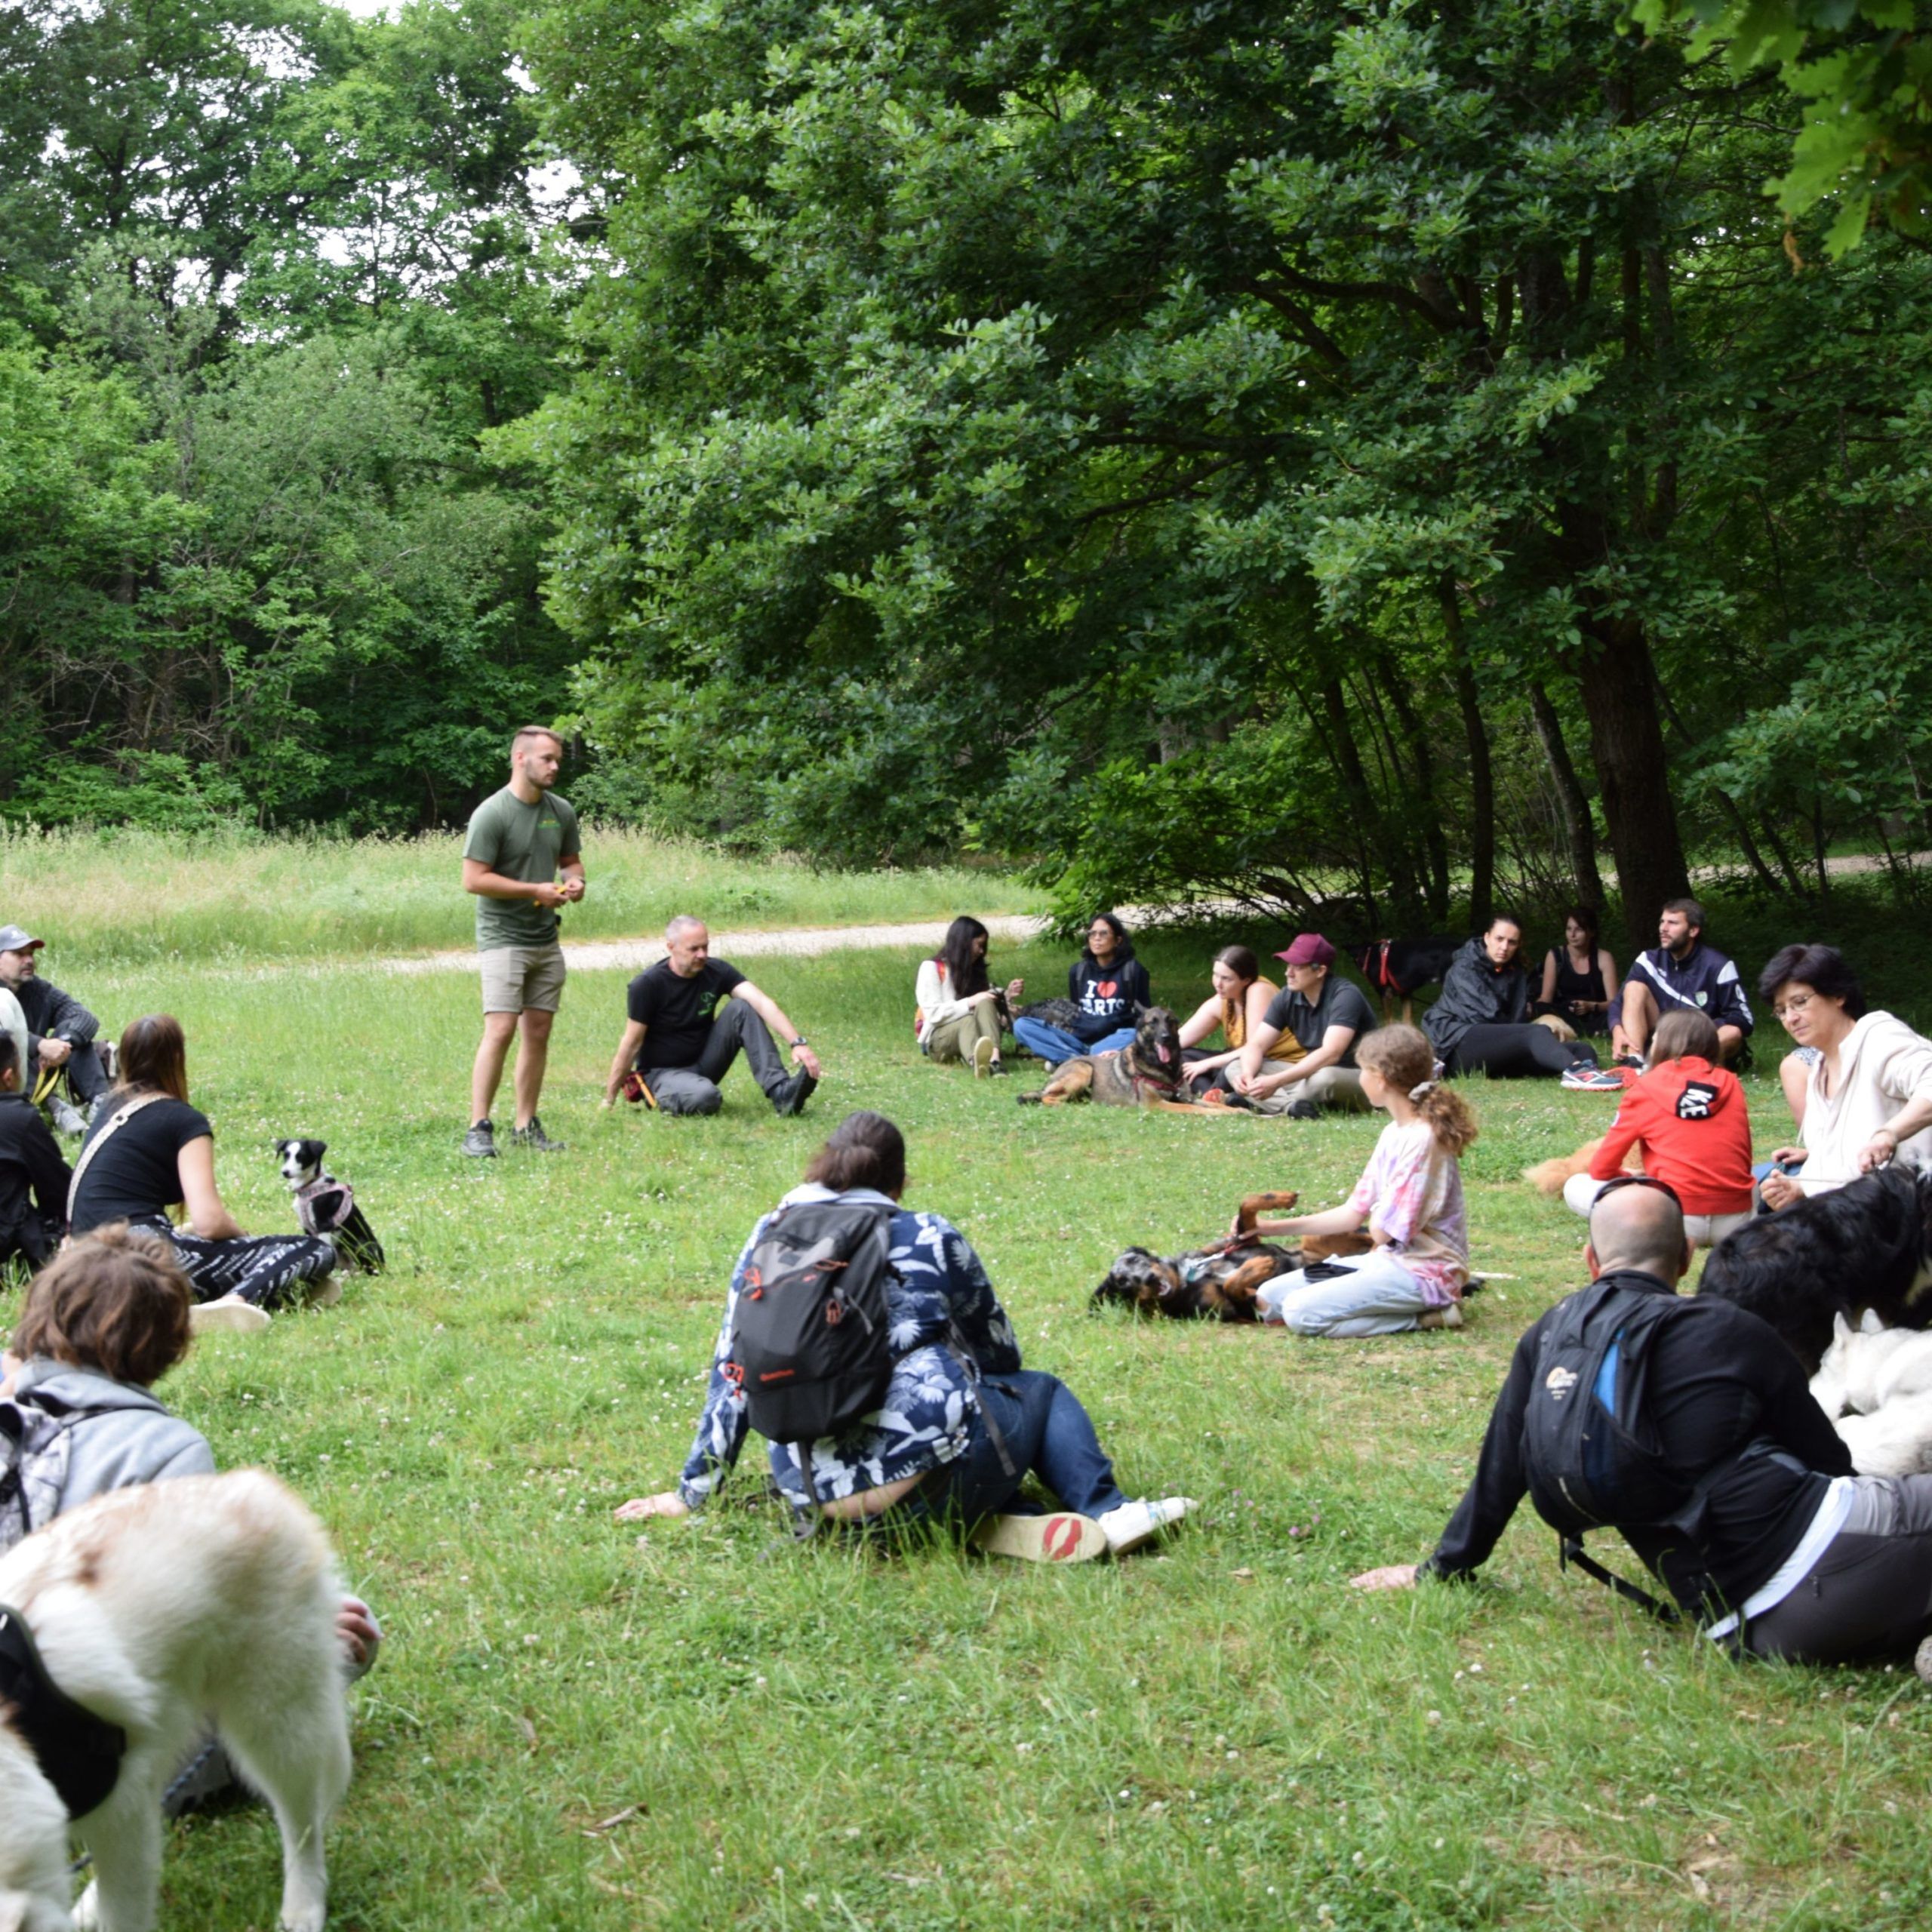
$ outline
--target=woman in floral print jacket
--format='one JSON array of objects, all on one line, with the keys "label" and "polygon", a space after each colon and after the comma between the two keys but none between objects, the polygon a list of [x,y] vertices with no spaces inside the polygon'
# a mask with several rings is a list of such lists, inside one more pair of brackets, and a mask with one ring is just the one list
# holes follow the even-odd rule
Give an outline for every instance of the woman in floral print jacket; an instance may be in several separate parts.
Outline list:
[{"label": "woman in floral print jacket", "polygon": [[[892,1208],[888,1304],[894,1367],[882,1405],[844,1436],[811,1444],[814,1488],[826,1516],[845,1523],[906,1524],[932,1518],[960,1524],[982,1549],[1037,1560],[1070,1561],[1140,1547],[1192,1506],[1187,1498],[1131,1501],[1121,1493],[1084,1407],[1057,1377],[1024,1368],[1012,1328],[978,1257],[961,1232],[938,1214],[904,1208],[905,1145],[898,1128],[880,1115],[863,1111],[848,1116],[811,1161],[805,1182],[780,1204],[834,1200]],[[762,1220],[748,1239],[734,1273],[696,1437],[676,1489],[625,1503],[618,1520],[686,1515],[702,1507],[735,1463],[749,1427],[743,1395],[728,1374],[734,1312],[747,1261],[765,1229]],[[773,1476],[798,1508],[808,1505],[801,1473],[790,1451],[773,1445]],[[1063,1506],[1057,1513],[1028,1513],[1017,1493],[1031,1472]]]}]

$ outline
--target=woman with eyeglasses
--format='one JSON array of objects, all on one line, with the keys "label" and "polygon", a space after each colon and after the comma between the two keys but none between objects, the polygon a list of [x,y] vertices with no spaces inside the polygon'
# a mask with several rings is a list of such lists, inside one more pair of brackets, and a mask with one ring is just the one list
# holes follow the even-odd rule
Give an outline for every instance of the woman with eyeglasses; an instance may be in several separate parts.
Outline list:
[{"label": "woman with eyeglasses", "polygon": [[1795,943],[1776,953],[1760,977],[1759,989],[1798,1048],[1817,1051],[1802,1092],[1799,1146],[1779,1149],[1761,1185],[1761,1198],[1772,1209],[1783,1208],[1807,1194],[1829,1192],[1896,1159],[1920,1170],[1932,1167],[1932,1043],[1888,1012],[1867,1009],[1857,975],[1835,947]]},{"label": "woman with eyeglasses", "polygon": [[1718,1029],[1707,1014],[1692,1008],[1673,1008],[1661,1018],[1651,1038],[1647,1070],[1626,1091],[1615,1117],[1585,1174],[1572,1176],[1564,1188],[1564,1199],[1572,1211],[1586,1217],[1604,1189],[1632,1178],[1623,1174],[1627,1155],[1636,1148],[1644,1176],[1666,1183],[1683,1208],[1686,1236],[1695,1247],[1711,1247],[1749,1217],[1752,1204],[1752,1135],[1745,1094],[1737,1076],[1720,1065]]}]

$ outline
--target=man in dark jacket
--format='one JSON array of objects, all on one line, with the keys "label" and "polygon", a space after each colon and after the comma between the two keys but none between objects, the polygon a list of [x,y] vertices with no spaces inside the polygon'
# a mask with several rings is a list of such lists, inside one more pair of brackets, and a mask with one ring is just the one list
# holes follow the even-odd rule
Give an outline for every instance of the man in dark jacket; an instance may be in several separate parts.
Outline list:
[{"label": "man in dark jacket", "polygon": [[1463,945],[1444,976],[1442,992],[1423,1017],[1422,1026],[1450,1075],[1479,1072],[1498,1078],[1561,1075],[1573,1066],[1596,1066],[1595,1050],[1580,1041],[1564,1041],[1549,1029],[1529,1020],[1529,981],[1518,961],[1523,937],[1522,924],[1512,913],[1499,912],[1482,934]]},{"label": "man in dark jacket", "polygon": [[18,1257],[35,1271],[53,1254],[64,1228],[70,1171],[44,1119],[20,1089],[16,1046],[11,1035],[0,1032],[0,1268]]},{"label": "man in dark jacket", "polygon": [[[1651,1346],[1644,1412],[1666,1462],[1703,1490],[1706,1515],[1693,1561],[1665,1563],[1671,1538],[1641,1522],[1617,1525],[1632,1547],[1659,1575],[1707,1578],[1703,1593],[1679,1596],[1687,1614],[1709,1620],[1703,1634],[1758,1655],[1823,1663],[1909,1657],[1921,1645],[1921,1672],[1932,1670],[1932,1475],[1897,1478],[1854,1476],[1846,1446],[1810,1395],[1801,1364],[1767,1324],[1715,1297],[1695,1297],[1657,1331]],[[1523,1454],[1524,1423],[1543,1332],[1561,1318],[1561,1303],[1523,1335],[1491,1417],[1475,1476],[1431,1556],[1423,1563],[1368,1571],[1352,1580],[1362,1589],[1404,1588],[1422,1576],[1466,1578],[1487,1558],[1528,1487]],[[1593,1209],[1587,1258],[1594,1279],[1671,1296],[1691,1260],[1680,1208],[1670,1190],[1649,1180],[1607,1190]]]},{"label": "man in dark jacket", "polygon": [[38,976],[38,954],[45,943],[15,925],[0,926],[0,984],[12,992],[23,1011],[29,1029],[29,1065],[21,1070],[21,1087],[29,1093],[42,1074],[54,1070],[63,1074],[73,1104],[56,1092],[51,1109],[57,1128],[72,1135],[85,1132],[86,1121],[79,1109],[90,1109],[109,1084],[95,1042],[100,1022],[76,998]]},{"label": "man in dark jacket", "polygon": [[1721,1060],[1727,1065],[1737,1063],[1755,1023],[1734,961],[1703,940],[1706,913],[1699,901],[1684,897],[1668,903],[1660,915],[1658,947],[1638,955],[1609,1011],[1614,1056],[1620,1061],[1640,1065],[1658,1020],[1664,1012],[1681,1007],[1704,1013],[1718,1028]]}]

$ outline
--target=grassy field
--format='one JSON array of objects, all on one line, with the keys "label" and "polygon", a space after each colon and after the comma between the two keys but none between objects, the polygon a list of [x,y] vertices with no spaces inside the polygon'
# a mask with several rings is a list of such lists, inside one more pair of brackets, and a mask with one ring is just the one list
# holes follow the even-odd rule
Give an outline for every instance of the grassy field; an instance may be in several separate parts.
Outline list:
[{"label": "grassy field", "polygon": [[[195,1095],[215,1119],[221,1181],[248,1226],[288,1224],[267,1143],[277,1134],[324,1134],[388,1243],[393,1271],[258,1338],[214,1337],[163,1389],[231,1463],[265,1463],[311,1499],[390,1633],[380,1667],[355,1694],[356,1781],[331,1842],[335,1925],[351,1929],[745,1927],[764,1932],[922,1932],[991,1927],[1911,1927],[1932,1910],[1924,1845],[1932,1697],[1911,1675],[1738,1668],[1557,1571],[1552,1538],[1525,1512],[1478,1588],[1365,1600],[1346,1577],[1427,1550],[1470,1472],[1491,1398],[1521,1328],[1580,1278],[1580,1224],[1517,1180],[1523,1163],[1599,1131],[1608,1103],[1542,1085],[1475,1087],[1484,1134],[1466,1165],[1478,1265],[1515,1275],[1477,1299],[1463,1333],[1296,1345],[1275,1334],[1089,1317],[1087,1292],[1126,1244],[1172,1249],[1215,1233],[1241,1192],[1283,1184],[1331,1201],[1353,1183],[1375,1126],[1018,1109],[1014,1090],[921,1063],[909,1038],[909,957],[867,952],[758,969],[825,1054],[829,1078],[804,1120],[775,1121],[740,1071],[715,1121],[599,1115],[593,1099],[622,1020],[619,975],[576,975],[561,1018],[544,1120],[570,1152],[466,1164],[455,1154],[477,1008],[470,981],[343,971],[298,984],[192,971],[72,976],[115,1019],[165,1002],[187,1026]],[[1205,1508],[1161,1554],[1057,1574],[932,1547],[897,1559],[775,1546],[771,1516],[732,1507],[638,1534],[611,1522],[613,1505],[672,1480],[688,1445],[732,1257],[832,1121],[862,1103],[892,1113],[911,1141],[910,1200],[951,1216],[981,1250],[1034,1364],[1064,1375],[1091,1407],[1131,1493],[1191,1492]],[[277,1887],[272,1826],[244,1809],[177,1826],[165,1869],[168,1926],[269,1926]],[[1202,946],[1149,946],[1157,992],[1178,1004],[1203,992]],[[1769,1069],[1752,1083],[1761,1147],[1785,1137]],[[1001,961],[1044,976],[1059,962],[1044,950]]]},{"label": "grassy field", "polygon": [[[125,829],[110,833],[22,831],[0,823],[0,923],[17,921],[50,940],[50,974],[71,974],[81,960],[141,965],[245,957],[254,960],[387,954],[473,945],[474,901],[460,890],[461,838],[455,835],[388,841],[217,834],[192,841]],[[701,847],[626,829],[586,827],[586,897],[566,915],[565,937],[586,940],[657,933],[671,915],[697,906],[719,928],[854,924],[947,917],[967,906],[983,915],[1044,910],[1046,897],[998,872],[956,868],[829,874],[796,863],[735,860]]]}]

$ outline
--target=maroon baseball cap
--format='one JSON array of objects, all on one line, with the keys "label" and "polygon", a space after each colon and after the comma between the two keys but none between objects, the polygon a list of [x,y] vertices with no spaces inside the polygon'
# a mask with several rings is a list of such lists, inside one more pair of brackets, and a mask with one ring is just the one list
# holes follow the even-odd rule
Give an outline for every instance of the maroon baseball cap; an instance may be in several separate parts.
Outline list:
[{"label": "maroon baseball cap", "polygon": [[1296,966],[1313,966],[1325,968],[1331,966],[1337,956],[1335,948],[1319,934],[1304,933],[1297,935],[1288,948],[1274,955],[1287,964]]}]

